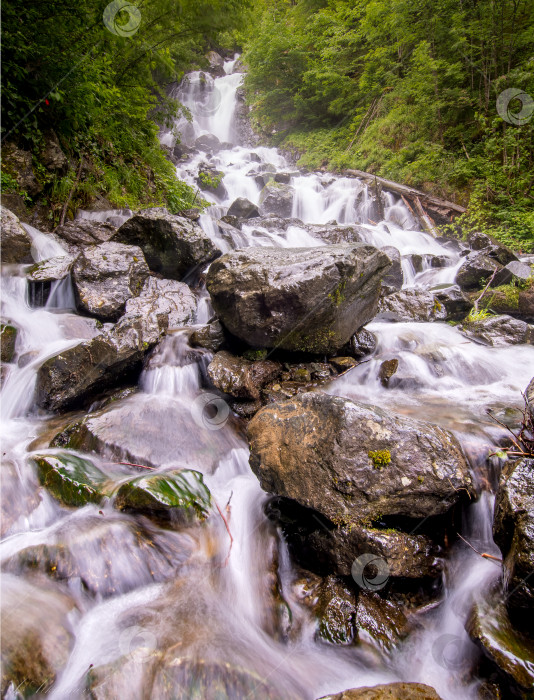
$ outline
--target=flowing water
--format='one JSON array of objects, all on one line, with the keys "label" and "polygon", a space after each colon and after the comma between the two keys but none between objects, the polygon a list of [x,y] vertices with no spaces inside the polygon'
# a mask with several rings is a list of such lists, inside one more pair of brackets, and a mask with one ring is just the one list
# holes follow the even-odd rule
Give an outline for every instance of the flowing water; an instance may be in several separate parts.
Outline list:
[{"label": "flowing water", "polygon": [[[163,341],[144,369],[137,392],[123,404],[158,416],[148,433],[142,425],[131,441],[148,441],[147,454],[173,439],[185,464],[203,471],[217,506],[205,526],[179,532],[114,510],[111,503],[73,510],[62,507],[40,487],[28,455],[43,448],[64,423],[37,410],[32,400],[37,370],[45,359],[99,332],[94,321],[75,315],[70,287],[55,288],[45,308],[29,307],[23,267],[4,267],[2,315],[18,324],[17,357],[2,385],[3,512],[10,516],[4,520],[0,556],[4,570],[4,603],[10,616],[47,630],[66,595],[72,603],[62,623],[70,635],[68,659],[47,696],[54,699],[89,697],[85,681],[89,668],[123,663],[122,685],[103,697],[195,697],[187,671],[193,663],[249,674],[249,686],[234,697],[315,698],[347,688],[402,680],[428,682],[446,700],[475,698],[479,681],[467,672],[478,654],[463,628],[470,606],[500,574],[500,566],[456,543],[447,561],[443,596],[438,605],[420,614],[416,630],[394,652],[384,653],[369,639],[354,647],[335,647],[315,640],[316,624],[298,594],[298,575],[281,534],[262,510],[268,498],[249,468],[247,442],[223,399],[203,388],[210,352],[188,347],[186,333],[177,329]],[[226,196],[204,195],[212,203],[199,222],[223,251],[248,246],[308,247],[326,244],[306,224],[357,224],[365,240],[377,246],[395,246],[401,253],[406,287],[428,288],[453,281],[461,260],[454,249],[421,232],[405,205],[389,194],[383,210],[384,220],[376,222],[376,204],[366,186],[357,179],[297,172],[276,149],[235,146],[236,91],[243,79],[228,61],[222,78],[190,74],[178,93],[194,120],[177,124],[187,145],[203,134],[215,134],[226,145],[215,155],[199,154],[177,168],[177,175],[193,184],[202,161],[225,173]],[[498,553],[491,535],[493,478],[484,458],[503,432],[485,416],[486,407],[518,406],[534,365],[533,347],[490,348],[475,344],[447,323],[373,323],[368,326],[379,339],[373,357],[327,387],[328,392],[438,423],[454,431],[469,456],[482,496],[465,511],[462,533],[480,551]],[[260,189],[253,175],[265,164],[290,175],[295,194],[291,223],[285,230],[247,225],[230,235],[221,233],[216,223],[237,196],[259,202]],[[67,549],[72,560],[69,576],[58,578],[23,564],[29,558],[43,556],[42,547]],[[65,253],[55,240],[29,227],[35,261]],[[401,381],[396,388],[384,388],[376,378],[381,361],[397,357]],[[119,483],[131,470],[92,455],[92,461]],[[79,216],[121,224],[132,212],[119,210],[110,212],[79,212]],[[152,661],[172,652],[179,660],[162,680]],[[200,289],[197,323],[205,323],[213,314],[206,291]],[[434,255],[445,256],[445,266],[436,270],[424,262]],[[422,255],[423,266],[416,272],[411,255]],[[175,138],[170,131],[161,140],[172,147]],[[13,687],[7,697],[18,697]]]}]

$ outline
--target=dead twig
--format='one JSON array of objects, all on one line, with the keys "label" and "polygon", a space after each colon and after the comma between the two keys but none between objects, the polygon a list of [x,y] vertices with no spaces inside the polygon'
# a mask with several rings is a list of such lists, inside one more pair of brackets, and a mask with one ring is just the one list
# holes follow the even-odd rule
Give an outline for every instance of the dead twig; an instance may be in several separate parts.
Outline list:
[{"label": "dead twig", "polygon": [[498,270],[496,267],[488,282],[479,297],[474,301],[474,305],[473,306],[475,310],[475,312],[478,312],[478,305],[487,291],[493,281]]},{"label": "dead twig", "polygon": [[[230,546],[225,561],[224,566],[227,566],[232,549],[234,539],[231,533],[228,522],[215,499],[213,499],[216,507],[225,525],[228,534],[230,539]],[[227,508],[229,503],[231,501],[228,501]]]},{"label": "dead twig", "polygon": [[109,462],[108,464],[122,465],[140,468],[150,470],[154,470],[157,468],[144,465],[126,462]]},{"label": "dead twig", "polygon": [[497,562],[502,564],[502,559],[493,555],[486,553],[479,552],[476,548],[463,537],[458,533],[456,533],[459,538],[466,544],[476,553],[480,556],[486,559]]}]

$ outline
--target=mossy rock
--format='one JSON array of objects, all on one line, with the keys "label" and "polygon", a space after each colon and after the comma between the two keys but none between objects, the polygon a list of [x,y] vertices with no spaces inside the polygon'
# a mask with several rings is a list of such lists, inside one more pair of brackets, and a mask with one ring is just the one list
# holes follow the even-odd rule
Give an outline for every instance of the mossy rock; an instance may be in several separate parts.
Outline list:
[{"label": "mossy rock", "polygon": [[60,502],[68,506],[81,507],[89,503],[99,503],[105,495],[105,485],[108,477],[90,461],[69,453],[65,452],[54,455],[35,455],[31,458],[37,465],[40,482]]},{"label": "mossy rock", "polygon": [[17,335],[17,330],[13,325],[2,323],[0,325],[1,347],[1,362],[11,362],[15,352],[15,347]]},{"label": "mossy rock", "polygon": [[192,470],[174,470],[174,471],[139,477],[122,484],[117,493],[115,505],[118,509],[123,510],[168,516],[182,524],[188,524],[206,519],[211,503],[211,495],[203,480],[203,475],[199,472]]}]

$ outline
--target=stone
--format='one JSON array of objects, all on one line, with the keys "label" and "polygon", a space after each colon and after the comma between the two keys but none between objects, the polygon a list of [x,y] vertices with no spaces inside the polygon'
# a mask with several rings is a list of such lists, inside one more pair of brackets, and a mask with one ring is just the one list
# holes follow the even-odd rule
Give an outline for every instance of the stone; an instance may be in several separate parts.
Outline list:
[{"label": "stone", "polygon": [[74,263],[72,270],[72,277],[78,311],[105,321],[116,321],[123,313],[127,302],[131,297],[139,295],[149,274],[149,270],[142,251],[138,246],[126,245],[111,241],[83,249]]},{"label": "stone", "polygon": [[320,224],[304,224],[296,220],[295,224],[309,232],[313,236],[331,244],[356,243],[365,242],[365,228],[355,225],[331,224],[322,225]]},{"label": "stone", "polygon": [[35,264],[28,270],[27,275],[29,282],[52,282],[64,279],[69,276],[75,261],[76,257],[72,255],[64,255],[55,257]]},{"label": "stone", "polygon": [[373,353],[376,349],[377,342],[376,337],[373,333],[364,328],[363,328],[353,335],[344,349],[346,348],[347,352],[357,359],[359,359]]},{"label": "stone", "polygon": [[467,255],[464,261],[456,274],[455,283],[459,285],[462,290],[473,290],[483,288],[495,271],[501,269],[502,265],[492,258],[487,256],[482,252],[478,253],[471,253]]},{"label": "stone", "polygon": [[183,469],[154,474],[144,475],[123,483],[118,490],[114,504],[119,510],[143,513],[148,515],[167,516],[176,524],[189,525],[205,520],[211,507],[211,496],[208,488],[204,483],[202,473],[192,470]]},{"label": "stone", "polygon": [[405,289],[382,298],[379,303],[377,317],[384,320],[400,322],[411,321],[425,322],[430,321],[443,320],[447,317],[447,313],[444,307],[434,296],[430,291],[418,289]]},{"label": "stone", "polygon": [[1,357],[1,362],[6,362],[8,363],[12,361],[15,353],[16,341],[18,332],[16,327],[10,323],[2,323],[0,325],[0,335]]},{"label": "stone", "polygon": [[232,215],[225,215],[218,221],[219,225],[222,223],[226,225],[236,229],[241,230],[242,226],[240,219],[236,216]]},{"label": "stone", "polygon": [[248,219],[260,216],[258,207],[249,200],[245,198],[239,197],[232,203],[227,212],[227,216],[232,216],[238,219]]},{"label": "stone", "polygon": [[500,315],[496,316],[491,316],[475,321],[465,322],[461,329],[466,336],[474,340],[488,345],[494,347],[503,347],[511,345],[526,344],[534,344],[534,328],[522,320],[505,315]]},{"label": "stone", "polygon": [[259,200],[260,206],[260,210],[262,214],[274,214],[283,217],[291,217],[294,194],[294,189],[289,185],[277,184],[266,184],[261,191]]},{"label": "stone", "polygon": [[96,220],[84,219],[75,219],[57,227],[54,231],[55,235],[68,245],[70,251],[77,250],[82,247],[97,245],[109,241],[116,232],[117,228],[109,223]]},{"label": "stone", "polygon": [[204,163],[202,163],[199,168],[196,180],[198,187],[202,190],[211,192],[220,198],[224,199],[229,195],[224,184],[224,172],[216,169]]},{"label": "stone", "polygon": [[30,197],[35,197],[43,191],[43,186],[37,178],[33,169],[33,158],[31,152],[20,149],[12,142],[4,142],[2,146],[2,155],[3,169],[14,177],[21,190],[25,191]]},{"label": "stone", "polygon": [[197,138],[195,142],[195,148],[200,151],[206,152],[217,153],[221,148],[221,143],[219,139],[215,135],[211,134],[204,134]]},{"label": "stone", "polygon": [[98,503],[103,499],[107,476],[90,461],[67,452],[50,455],[32,455],[32,461],[36,464],[40,482],[53,496],[63,504],[68,506],[81,507],[91,502]]},{"label": "stone", "polygon": [[468,236],[468,243],[473,251],[481,252],[485,255],[495,260],[499,263],[504,266],[513,261],[518,260],[513,251],[486,234],[476,232]]},{"label": "stone", "polygon": [[211,74],[218,77],[221,77],[225,75],[224,66],[224,60],[221,55],[211,49],[206,55],[206,57],[209,63],[209,69]]},{"label": "stone", "polygon": [[388,257],[374,247],[363,244],[354,244],[302,249],[249,248],[229,253],[212,263],[207,278],[207,288],[217,315],[225,327],[234,335],[256,348],[273,347],[317,353],[333,353],[349,341],[350,337],[375,316],[380,289],[380,281],[390,264]]},{"label": "stone", "polygon": [[534,376],[528,386],[525,393],[527,404],[527,408],[534,425]]},{"label": "stone", "polygon": [[65,175],[68,171],[69,163],[67,158],[62,150],[57,135],[52,130],[44,134],[44,146],[41,151],[40,158],[43,165],[49,170],[61,175]]},{"label": "stone", "polygon": [[189,339],[190,344],[194,347],[202,347],[212,351],[213,352],[217,352],[223,348],[226,342],[226,337],[222,326],[218,320],[213,322],[195,330],[191,335]]},{"label": "stone", "polygon": [[394,359],[387,360],[381,363],[378,376],[383,386],[387,387],[392,376],[396,373],[398,369],[399,363],[398,359],[394,358]]},{"label": "stone", "polygon": [[[479,308],[489,310],[494,313],[510,315],[530,323],[534,323],[534,285],[531,285],[524,289],[514,285],[505,285],[488,290],[479,303]],[[473,301],[480,296],[480,292],[475,292],[469,295]]]},{"label": "stone", "polygon": [[282,402],[264,407],[254,417],[248,427],[251,467],[265,491],[294,500],[305,507],[315,509],[333,523],[348,525],[369,522],[385,516],[402,516],[410,518],[423,518],[444,514],[467,493],[473,493],[473,486],[467,463],[456,439],[451,433],[429,423],[389,414],[379,408],[320,393],[304,393]]},{"label": "stone", "polygon": [[341,357],[333,357],[329,359],[329,363],[340,373],[342,373],[358,365],[358,362],[352,357]]},{"label": "stone", "polygon": [[495,501],[493,529],[494,538],[502,553],[504,560],[504,585],[506,605],[513,623],[524,629],[532,631],[534,623],[534,487],[532,478],[534,467],[534,459],[523,458],[506,464],[501,475]]},{"label": "stone", "polygon": [[400,250],[392,246],[386,246],[380,249],[389,257],[392,262],[392,266],[382,281],[382,289],[384,294],[390,294],[401,290],[404,283],[404,277],[402,269]]},{"label": "stone", "polygon": [[445,320],[451,320],[456,321],[463,320],[468,314],[473,306],[472,302],[466,294],[461,289],[458,285],[441,285],[431,289],[435,301],[445,309],[446,315]]},{"label": "stone", "polygon": [[33,262],[32,252],[31,254],[32,241],[30,236],[20,222],[17,216],[1,205],[0,210],[0,253],[3,264],[20,264]]},{"label": "stone", "polygon": [[185,284],[175,280],[161,279],[151,276],[146,281],[138,296],[133,296],[127,301],[125,309],[126,322],[135,321],[156,324],[159,332],[190,325],[194,323],[197,309],[197,299],[189,287]]},{"label": "stone", "polygon": [[398,682],[382,685],[377,685],[373,687],[363,687],[347,690],[337,694],[322,697],[318,700],[441,700],[440,697],[432,687],[423,684]]},{"label": "stone", "polygon": [[332,576],[328,576],[321,584],[317,592],[318,599],[314,612],[318,622],[317,637],[329,643],[339,645],[349,645],[353,643],[357,635],[354,625],[354,618],[356,610],[356,594],[339,580]]},{"label": "stone", "polygon": [[167,278],[180,280],[188,272],[194,268],[200,268],[221,254],[198,224],[183,217],[170,214],[164,209],[153,209],[143,211],[131,218],[122,225],[112,239],[117,242],[141,247],[149,268]]},{"label": "stone", "polygon": [[263,360],[252,362],[244,358],[235,356],[226,351],[222,351],[217,353],[208,367],[208,373],[211,380],[218,389],[237,398],[256,400],[260,398],[260,389],[280,375],[282,368],[279,363],[268,360]]},{"label": "stone", "polygon": [[509,263],[498,272],[492,282],[491,286],[495,287],[512,283],[522,283],[532,279],[533,277],[533,271],[530,265],[517,261],[513,261]]},{"label": "stone", "polygon": [[354,623],[361,641],[367,638],[374,641],[384,650],[388,651],[395,647],[407,634],[409,625],[406,616],[399,606],[381,597],[377,593],[363,589],[359,591]]}]

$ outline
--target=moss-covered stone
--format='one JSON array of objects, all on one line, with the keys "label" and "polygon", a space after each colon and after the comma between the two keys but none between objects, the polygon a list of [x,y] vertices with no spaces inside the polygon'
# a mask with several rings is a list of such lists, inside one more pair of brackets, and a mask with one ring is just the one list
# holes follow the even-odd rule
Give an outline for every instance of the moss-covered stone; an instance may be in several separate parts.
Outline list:
[{"label": "moss-covered stone", "polygon": [[108,477],[90,461],[66,452],[54,455],[35,455],[31,458],[37,466],[40,481],[54,497],[65,505],[79,507],[83,506],[90,502],[99,503],[105,495],[105,484]]},{"label": "moss-covered stone", "polygon": [[12,324],[2,323],[0,325],[1,349],[1,362],[11,362],[14,357],[17,334],[17,330]]},{"label": "moss-covered stone", "polygon": [[211,496],[209,490],[205,484],[201,473],[193,470],[176,470],[169,472],[153,474],[147,476],[142,476],[122,484],[117,494],[115,505],[118,509],[172,516],[173,520],[177,520],[184,524],[189,524],[206,518],[211,504]]}]

